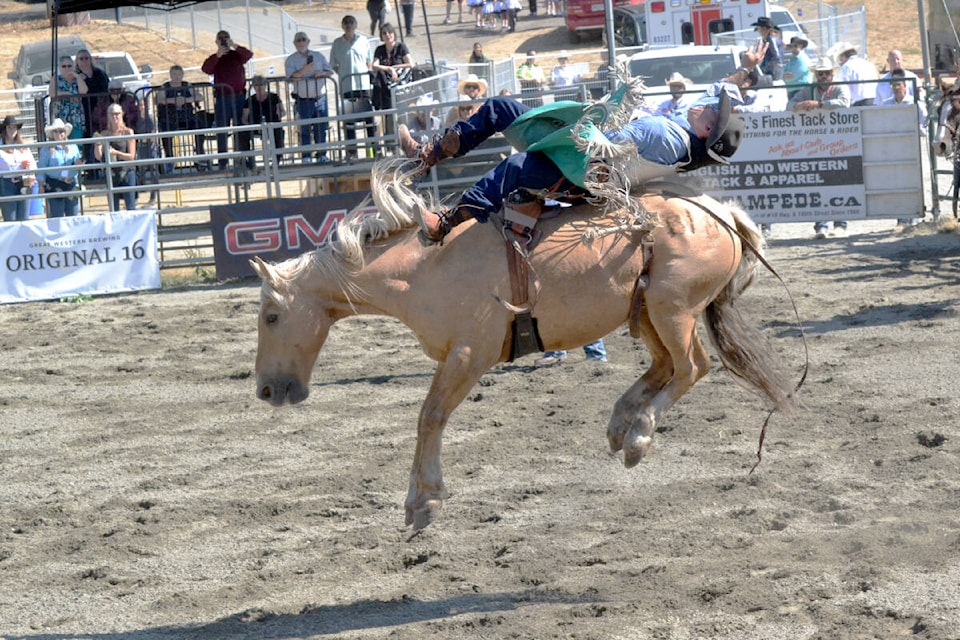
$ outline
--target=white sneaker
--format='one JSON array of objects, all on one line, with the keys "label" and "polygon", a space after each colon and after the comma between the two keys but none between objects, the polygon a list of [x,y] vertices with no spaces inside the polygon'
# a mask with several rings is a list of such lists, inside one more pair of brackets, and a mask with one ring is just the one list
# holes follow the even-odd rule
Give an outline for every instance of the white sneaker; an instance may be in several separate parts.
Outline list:
[{"label": "white sneaker", "polygon": [[551,367],[559,365],[566,360],[567,356],[565,355],[548,355],[550,356],[545,356],[535,361],[535,367]]},{"label": "white sneaker", "polygon": [[844,227],[834,227],[831,234],[834,237],[845,237],[847,234],[847,229]]}]

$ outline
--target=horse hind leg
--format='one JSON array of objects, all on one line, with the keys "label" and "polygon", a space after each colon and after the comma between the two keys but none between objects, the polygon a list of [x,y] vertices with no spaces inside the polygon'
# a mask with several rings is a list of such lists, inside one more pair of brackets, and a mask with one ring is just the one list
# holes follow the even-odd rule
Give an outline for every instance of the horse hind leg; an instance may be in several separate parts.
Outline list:
[{"label": "horse hind leg", "polygon": [[652,324],[657,330],[658,338],[671,358],[672,374],[668,382],[664,385],[636,412],[630,428],[623,439],[624,464],[626,468],[631,468],[639,463],[652,446],[652,439],[661,415],[672,406],[701,378],[709,372],[710,363],[709,356],[696,331],[696,316],[688,312],[665,317],[661,320],[653,319]]},{"label": "horse hind leg", "polygon": [[612,452],[619,452],[623,447],[623,440],[633,425],[636,417],[648,403],[650,399],[668,383],[673,374],[672,359],[650,322],[645,308],[638,322],[640,335],[652,359],[650,367],[616,402],[608,425],[607,434],[609,444]]}]

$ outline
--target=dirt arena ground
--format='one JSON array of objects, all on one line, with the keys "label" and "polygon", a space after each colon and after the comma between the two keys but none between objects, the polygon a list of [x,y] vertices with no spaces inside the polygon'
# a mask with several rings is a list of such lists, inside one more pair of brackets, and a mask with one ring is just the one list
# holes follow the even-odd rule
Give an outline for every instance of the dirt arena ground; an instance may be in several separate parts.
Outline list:
[{"label": "dirt arena ground", "polygon": [[[762,465],[751,475],[764,407],[717,368],[667,415],[648,459],[629,472],[607,448],[605,427],[613,403],[647,365],[646,351],[622,332],[608,337],[609,365],[587,364],[576,350],[560,368],[534,370],[531,357],[491,371],[454,415],[446,435],[444,462],[450,497],[438,522],[414,537],[401,524],[417,412],[433,370],[404,326],[385,318],[354,318],[336,326],[314,372],[311,398],[301,405],[276,410],[255,399],[253,373],[259,288],[252,282],[63,302],[0,307],[0,638],[33,640],[394,638],[767,639],[959,639],[960,629],[960,401],[957,397],[960,290],[959,236],[920,231],[910,234],[873,233],[820,241],[776,240],[768,253],[790,286],[804,321],[810,364],[801,413],[773,418]],[[788,300],[775,278],[765,274],[748,292],[752,312],[798,375],[804,355]]]}]

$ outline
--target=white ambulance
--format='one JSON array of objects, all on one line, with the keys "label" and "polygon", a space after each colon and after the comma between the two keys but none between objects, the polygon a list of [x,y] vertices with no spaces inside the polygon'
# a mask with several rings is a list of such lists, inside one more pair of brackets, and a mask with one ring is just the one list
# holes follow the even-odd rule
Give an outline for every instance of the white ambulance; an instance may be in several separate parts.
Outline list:
[{"label": "white ambulance", "polygon": [[726,32],[750,30],[759,17],[766,16],[781,28],[785,44],[793,35],[802,35],[799,25],[787,9],[766,0],[646,0],[645,5],[647,42],[651,48],[675,46],[681,44],[710,45],[712,35]]}]

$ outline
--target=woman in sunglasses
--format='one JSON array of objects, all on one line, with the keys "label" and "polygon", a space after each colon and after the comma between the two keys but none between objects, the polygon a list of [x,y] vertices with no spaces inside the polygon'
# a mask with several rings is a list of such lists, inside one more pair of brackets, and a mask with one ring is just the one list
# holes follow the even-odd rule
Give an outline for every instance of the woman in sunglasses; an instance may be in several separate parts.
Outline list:
[{"label": "woman in sunglasses", "polygon": [[61,56],[58,63],[58,70],[56,76],[51,79],[49,91],[54,119],[58,118],[72,125],[72,130],[69,137],[73,139],[85,137],[85,116],[80,96],[88,94],[88,87],[83,76],[77,76],[73,59],[69,56]]}]

